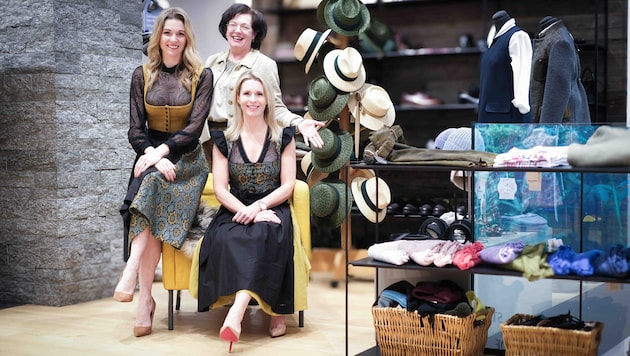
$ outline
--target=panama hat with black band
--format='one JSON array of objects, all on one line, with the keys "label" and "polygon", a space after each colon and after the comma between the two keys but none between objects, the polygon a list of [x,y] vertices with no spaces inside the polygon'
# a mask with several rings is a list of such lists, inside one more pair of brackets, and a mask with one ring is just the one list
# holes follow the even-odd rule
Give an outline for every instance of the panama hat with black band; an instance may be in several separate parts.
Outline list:
[{"label": "panama hat with black band", "polygon": [[371,178],[357,177],[352,180],[351,188],[354,200],[361,213],[370,221],[374,223],[383,221],[387,213],[387,207],[391,202],[391,193],[388,185],[383,179],[375,177]]},{"label": "panama hat with black band", "polygon": [[342,92],[350,93],[359,90],[365,84],[366,78],[366,72],[363,64],[363,60],[359,51],[353,47],[347,47],[343,49],[336,49],[329,52],[324,58],[324,72],[330,83]]},{"label": "panama hat with black band", "polygon": [[298,61],[305,61],[305,73],[308,73],[312,64],[316,57],[320,48],[326,40],[332,29],[327,30],[322,33],[309,28],[306,28],[299,37],[294,47],[294,55]]}]

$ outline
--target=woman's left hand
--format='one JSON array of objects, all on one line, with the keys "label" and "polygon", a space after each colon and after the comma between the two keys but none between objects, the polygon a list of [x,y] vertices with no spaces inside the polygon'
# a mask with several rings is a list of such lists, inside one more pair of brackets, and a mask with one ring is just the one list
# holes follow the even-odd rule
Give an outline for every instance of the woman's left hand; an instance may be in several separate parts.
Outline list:
[{"label": "woman's left hand", "polygon": [[267,209],[269,210],[264,210],[259,212],[256,216],[254,220],[254,222],[271,222],[275,223],[280,224],[281,222],[280,218],[276,215],[275,211],[271,210]]},{"label": "woman's left hand", "polygon": [[321,137],[318,132],[318,129],[325,126],[325,123],[320,121],[309,119],[305,119],[300,122],[297,126],[298,130],[302,134],[304,141],[307,146],[312,146],[320,149],[323,145],[323,141]]}]

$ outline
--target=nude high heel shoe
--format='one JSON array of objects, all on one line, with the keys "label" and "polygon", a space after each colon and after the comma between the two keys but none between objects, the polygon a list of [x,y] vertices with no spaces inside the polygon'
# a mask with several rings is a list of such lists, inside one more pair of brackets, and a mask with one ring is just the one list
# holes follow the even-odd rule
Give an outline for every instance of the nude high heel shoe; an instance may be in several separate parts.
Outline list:
[{"label": "nude high heel shoe", "polygon": [[135,284],[134,286],[134,290],[131,294],[123,292],[118,290],[118,285],[120,285],[123,275],[124,271],[124,269],[119,278],[118,284],[116,288],[113,297],[116,301],[121,302],[132,302],[134,297],[135,288]]},{"label": "nude high heel shoe", "polygon": [[[282,336],[286,334],[286,324],[284,320],[284,316],[276,317],[278,316],[272,316],[271,323],[270,321],[269,333],[272,338],[274,338]],[[274,322],[276,318],[282,318],[282,323],[274,323]]]},{"label": "nude high heel shoe", "polygon": [[133,330],[134,336],[139,337],[145,336],[151,334],[152,330],[152,324],[155,311],[156,307],[156,303],[154,299],[152,297],[152,309],[150,313],[151,325],[147,326],[134,326]]}]

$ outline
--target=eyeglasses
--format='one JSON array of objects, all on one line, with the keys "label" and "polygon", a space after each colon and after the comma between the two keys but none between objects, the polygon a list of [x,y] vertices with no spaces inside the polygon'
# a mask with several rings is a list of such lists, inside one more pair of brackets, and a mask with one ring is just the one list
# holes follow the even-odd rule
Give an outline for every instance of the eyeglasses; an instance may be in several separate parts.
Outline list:
[{"label": "eyeglasses", "polygon": [[230,21],[227,26],[229,30],[234,30],[238,28],[236,27],[240,27],[241,31],[246,32],[250,32],[252,29],[251,25],[246,23],[239,23],[232,21]]}]

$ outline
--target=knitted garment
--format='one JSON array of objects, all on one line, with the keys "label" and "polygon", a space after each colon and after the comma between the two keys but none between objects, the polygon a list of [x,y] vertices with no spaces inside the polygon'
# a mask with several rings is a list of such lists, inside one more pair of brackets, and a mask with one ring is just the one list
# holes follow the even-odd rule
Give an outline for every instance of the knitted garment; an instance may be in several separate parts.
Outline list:
[{"label": "knitted garment", "polygon": [[594,265],[596,274],[604,276],[619,277],[619,278],[627,276],[629,271],[628,258],[630,254],[629,249],[619,244],[611,246],[601,255],[595,260]]}]

